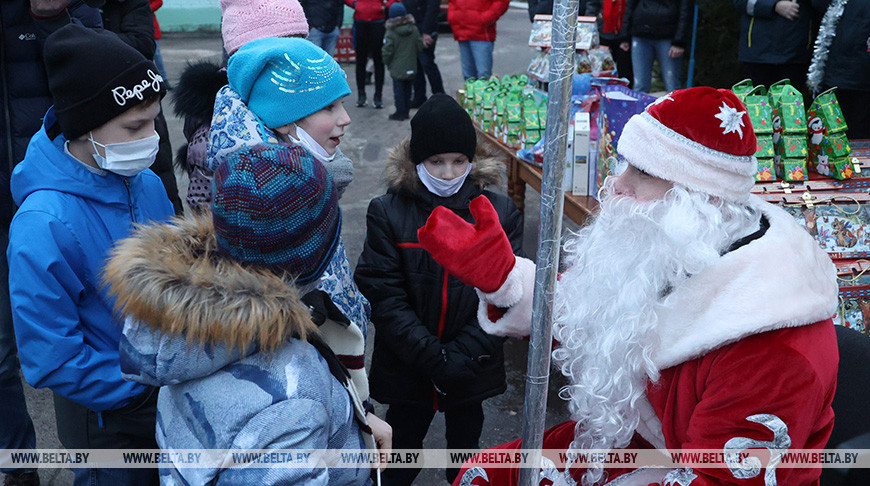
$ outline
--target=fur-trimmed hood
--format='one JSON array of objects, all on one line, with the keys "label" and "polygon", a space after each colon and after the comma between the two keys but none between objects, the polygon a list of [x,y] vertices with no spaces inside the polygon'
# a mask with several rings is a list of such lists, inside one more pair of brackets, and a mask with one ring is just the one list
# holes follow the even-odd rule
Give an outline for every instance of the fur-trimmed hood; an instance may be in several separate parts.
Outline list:
[{"label": "fur-trimmed hood", "polygon": [[[412,161],[410,154],[410,139],[406,138],[398,145],[392,148],[389,152],[385,178],[389,190],[398,193],[406,195],[415,195],[425,190],[416,170],[416,166]],[[497,158],[494,152],[486,146],[479,137],[471,171],[468,176],[469,180],[482,189],[492,185],[496,185],[501,182],[505,169],[505,164]]]},{"label": "fur-trimmed hood", "polygon": [[415,25],[415,21],[413,15],[407,13],[406,15],[398,17],[387,19],[385,23],[385,29],[394,29],[400,26],[405,25]]},{"label": "fur-trimmed hood", "polygon": [[261,350],[274,350],[291,338],[303,339],[317,329],[291,277],[278,275],[267,270],[247,267],[217,254],[217,244],[210,212],[193,217],[177,218],[170,224],[141,226],[132,236],[118,243],[104,270],[104,281],[110,285],[110,292],[116,296],[117,311],[163,333],[185,336],[189,342],[228,346],[233,349],[246,350],[253,344]]}]

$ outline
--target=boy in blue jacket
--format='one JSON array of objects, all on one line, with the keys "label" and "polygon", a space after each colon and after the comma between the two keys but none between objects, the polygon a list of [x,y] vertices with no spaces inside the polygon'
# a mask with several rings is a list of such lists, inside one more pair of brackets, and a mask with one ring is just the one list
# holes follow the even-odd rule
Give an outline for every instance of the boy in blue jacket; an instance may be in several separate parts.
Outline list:
[{"label": "boy in blue jacket", "polygon": [[[110,32],[68,24],[45,41],[44,59],[54,106],[47,111],[41,130],[31,139],[24,160],[15,168],[11,178],[12,195],[19,208],[11,223],[8,249],[10,298],[21,366],[27,381],[36,388],[48,387],[54,392],[58,435],[66,448],[157,448],[154,436],[156,389],[122,379],[118,347],[122,328],[121,318],[113,312],[114,300],[99,283],[104,263],[115,242],[129,235],[135,223],[167,220],[174,212],[159,178],[148,169],[156,157],[159,139],[153,126],[165,88],[154,64]],[[156,478],[156,470],[74,469],[76,484],[147,484]]]}]

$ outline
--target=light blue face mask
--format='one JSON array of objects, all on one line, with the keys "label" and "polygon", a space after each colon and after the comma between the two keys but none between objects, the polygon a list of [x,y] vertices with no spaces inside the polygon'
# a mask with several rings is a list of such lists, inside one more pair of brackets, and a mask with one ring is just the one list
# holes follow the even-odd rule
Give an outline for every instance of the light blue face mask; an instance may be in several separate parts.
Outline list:
[{"label": "light blue face mask", "polygon": [[419,163],[416,167],[418,175],[421,181],[429,191],[441,197],[450,197],[457,193],[462,186],[471,170],[471,164],[469,163],[464,174],[455,178],[450,180],[446,180],[434,177],[427,170],[424,163]]},{"label": "light blue face mask", "polygon": [[[159,135],[155,132],[153,136],[127,142],[108,144],[102,144],[95,141],[90,132],[88,139],[91,143],[94,151],[93,158],[101,169],[126,177],[133,177],[153,165],[159,150]],[[106,156],[100,155],[96,145],[103,147]]]}]

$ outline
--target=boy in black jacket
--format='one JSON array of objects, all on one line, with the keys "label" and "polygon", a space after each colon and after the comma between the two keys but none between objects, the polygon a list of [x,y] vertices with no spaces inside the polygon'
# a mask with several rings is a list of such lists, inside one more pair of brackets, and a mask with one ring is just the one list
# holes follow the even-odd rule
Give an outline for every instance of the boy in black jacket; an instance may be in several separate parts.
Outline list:
[{"label": "boy in black jacket", "polygon": [[[411,121],[412,137],[393,149],[387,171],[388,193],[372,200],[368,209],[366,242],[355,273],[355,279],[360,289],[372,304],[372,319],[376,332],[370,379],[370,395],[380,402],[390,404],[385,420],[393,427],[393,447],[397,449],[422,449],[422,441],[437,410],[445,412],[447,448],[477,449],[483,422],[482,401],[506,390],[502,339],[484,333],[478,322],[479,299],[474,289],[450,275],[419,246],[416,233],[436,207],[443,205],[468,221],[472,221],[471,200],[488,201],[493,206],[515,254],[521,254],[523,226],[521,213],[508,197],[484,190],[485,186],[497,182],[502,169],[499,161],[478,156],[475,131],[469,115],[449,95],[435,94],[423,105]],[[383,474],[383,484],[411,484],[420,469],[392,468]],[[459,470],[447,470],[447,478],[451,483]]]}]

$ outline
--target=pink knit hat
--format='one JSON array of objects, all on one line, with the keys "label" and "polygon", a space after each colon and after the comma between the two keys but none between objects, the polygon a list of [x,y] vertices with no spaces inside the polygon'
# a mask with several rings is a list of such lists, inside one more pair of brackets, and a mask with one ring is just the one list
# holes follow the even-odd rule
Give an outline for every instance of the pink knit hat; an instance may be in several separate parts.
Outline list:
[{"label": "pink knit hat", "polygon": [[232,55],[243,45],[249,41],[262,38],[275,37],[300,36],[307,39],[309,28],[303,10],[298,0],[220,0],[223,17],[222,22],[222,34],[224,47],[228,54]]}]

